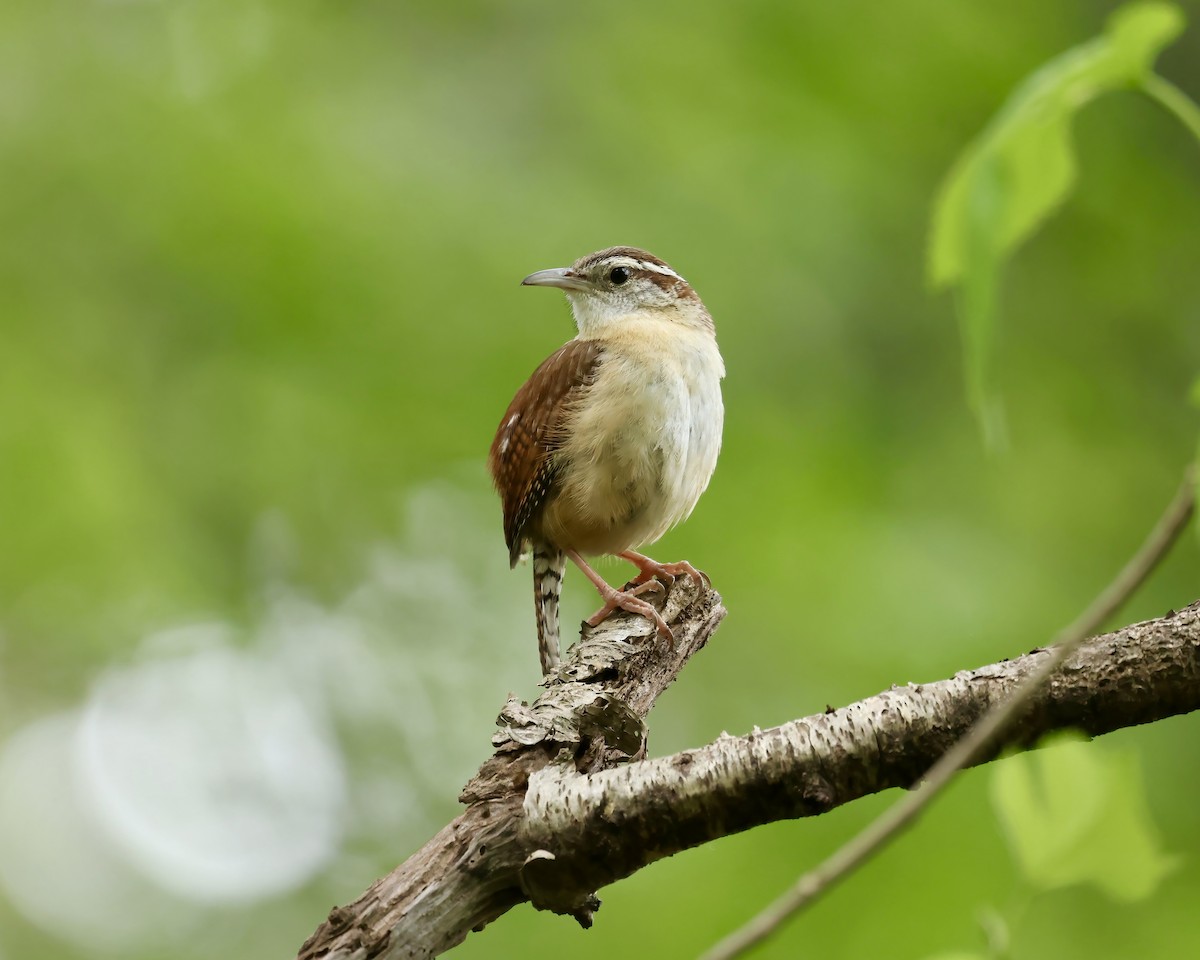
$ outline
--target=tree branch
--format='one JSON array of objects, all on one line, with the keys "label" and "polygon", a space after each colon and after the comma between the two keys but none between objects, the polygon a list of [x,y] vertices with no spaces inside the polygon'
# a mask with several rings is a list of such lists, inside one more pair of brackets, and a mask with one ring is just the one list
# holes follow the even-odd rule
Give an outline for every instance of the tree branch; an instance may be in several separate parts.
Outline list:
[{"label": "tree branch", "polygon": [[[725,614],[718,595],[681,578],[665,597],[664,617],[675,626],[676,644],[661,640],[647,620],[618,616],[583,635],[544,695],[530,707],[510,698],[493,741],[497,749],[460,796],[468,808],[397,869],[379,880],[353,904],[336,909],[300,950],[299,958],[433,957],[521,902],[573,916],[586,927],[599,905],[593,891],[652,862],[692,846],[774,820],[819,814],[867,794],[914,784],[971,726],[1050,656],[1045,649],[929,684],[897,687],[850,706],[662,758],[646,760],[643,718],[689,658],[702,647]],[[1026,748],[1051,731],[1074,727],[1092,736],[1200,708],[1200,601],[1184,610],[1090,640],[1030,699],[1019,719],[974,762],[983,762],[1009,746]]]},{"label": "tree branch", "polygon": [[717,943],[701,960],[731,960],[774,932],[783,922],[805,909],[875,855],[920,815],[963,768],[974,764],[1045,683],[1101,625],[1129,599],[1167,553],[1188,524],[1195,508],[1195,467],[1191,463],[1185,468],[1179,489],[1137,552],[1086,609],[1054,638],[1049,654],[1017,687],[1010,696],[995,705],[925,773],[920,788],[903,797],[820,864],[807,872],[784,894],[739,929]]}]

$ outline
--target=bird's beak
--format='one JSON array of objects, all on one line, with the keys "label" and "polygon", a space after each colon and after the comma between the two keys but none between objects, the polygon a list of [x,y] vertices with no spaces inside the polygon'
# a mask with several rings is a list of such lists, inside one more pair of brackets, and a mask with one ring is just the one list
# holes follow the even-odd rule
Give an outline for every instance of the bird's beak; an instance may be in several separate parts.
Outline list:
[{"label": "bird's beak", "polygon": [[557,287],[566,290],[585,290],[589,289],[587,282],[581,277],[575,274],[571,268],[552,268],[535,272],[526,277],[521,281],[521,285]]}]

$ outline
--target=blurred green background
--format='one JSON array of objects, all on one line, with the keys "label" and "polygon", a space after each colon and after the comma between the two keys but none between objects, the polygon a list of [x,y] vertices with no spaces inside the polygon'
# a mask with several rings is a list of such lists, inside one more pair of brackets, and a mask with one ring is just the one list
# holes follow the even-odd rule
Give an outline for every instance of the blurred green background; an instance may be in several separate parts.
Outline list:
[{"label": "blurred green background", "polygon": [[[652,552],[707,569],[731,610],[724,627],[652,714],[652,751],[668,752],[1029,650],[1076,614],[1129,556],[1174,490],[1198,434],[1187,390],[1200,365],[1200,154],[1178,123],[1137,94],[1112,95],[1086,110],[1075,127],[1082,160],[1078,192],[1006,271],[996,382],[1006,401],[1012,450],[989,458],[965,404],[952,301],[926,291],[923,264],[929,206],[944,172],[1021,79],[1053,55],[1098,33],[1114,4],[1087,2],[629,4],[317,2],[313,0],[7,0],[0,16],[0,957],[288,957],[334,904],[349,901],[455,814],[457,791],[489,751],[490,724],[509,691],[536,695],[537,665],[526,567],[511,573],[483,457],[515,387],[573,331],[562,297],[517,286],[521,276],[614,243],[646,246],[686,274],[712,311],[727,364],[725,445],[716,477],[694,516]],[[988,802],[989,770],[971,772],[899,843],[760,954],[918,958],[983,944],[980,916],[1002,912],[1016,957],[1180,957],[1200,938],[1197,719],[1182,718],[1105,739],[1137,754],[1152,820],[1181,864],[1149,900],[1115,905],[1090,886],[1032,896],[1014,866]],[[593,931],[522,906],[458,949],[463,958],[695,954],[745,918],[889,803],[882,796],[810,821],[774,825],[664,861],[607,890]],[[1200,597],[1195,540],[1184,542],[1121,618],[1158,615]],[[1163,75],[1200,98],[1200,21],[1159,62]],[[569,576],[565,622],[597,605],[590,587]]]}]

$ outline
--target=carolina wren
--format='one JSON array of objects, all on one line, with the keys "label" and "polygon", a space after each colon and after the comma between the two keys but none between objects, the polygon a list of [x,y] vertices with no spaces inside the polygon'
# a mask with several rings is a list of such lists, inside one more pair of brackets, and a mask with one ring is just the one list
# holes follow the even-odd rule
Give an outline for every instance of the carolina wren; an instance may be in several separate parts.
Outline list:
[{"label": "carolina wren", "polygon": [[[542,671],[549,674],[559,662],[559,599],[566,558],[571,559],[598,589],[605,605],[586,622],[594,626],[618,608],[644,615],[668,638],[672,635],[662,616],[639,595],[685,573],[699,581],[701,574],[686,561],[663,565],[633,550],[654,541],[690,514],[714,471],[721,443],[723,412],[720,384],[725,372],[710,315],[692,287],[664,261],[639,248],[614,247],[585,256],[570,267],[544,270],[528,275],[521,284],[562,288],[570,304],[579,334],[546,359],[517,392],[500,423],[489,453],[489,467],[503,502],[504,530],[512,567],[527,547],[531,548],[536,618]],[[583,558],[604,553],[624,558],[638,567],[639,575],[623,591],[612,588]]]}]

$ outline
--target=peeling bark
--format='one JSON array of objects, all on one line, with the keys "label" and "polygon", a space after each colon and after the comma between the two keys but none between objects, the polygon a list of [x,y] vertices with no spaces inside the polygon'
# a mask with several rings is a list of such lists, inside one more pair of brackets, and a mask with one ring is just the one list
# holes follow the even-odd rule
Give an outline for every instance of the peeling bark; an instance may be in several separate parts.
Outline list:
[{"label": "peeling bark", "polygon": [[[696,845],[775,820],[815,815],[870,793],[914,785],[944,751],[1035,668],[1044,651],[958,674],[934,683],[896,687],[847,707],[665,757],[645,760],[645,715],[692,655],[702,647],[725,614],[719,596],[681,577],[665,598],[663,615],[674,627],[676,642],[663,641],[646,620],[624,614],[584,634],[542,696],[530,707],[511,699],[500,715],[495,754],[462,791],[466,811],[351,905],[336,909],[300,950],[299,958],[433,957],[521,902],[570,916],[588,927],[599,904],[594,891],[657,860]],[[985,760],[1008,747],[1026,748],[1051,731],[1072,727],[1093,736],[1200,708],[1200,602],[1184,610],[1092,639],[1081,648],[1036,696]]]}]

